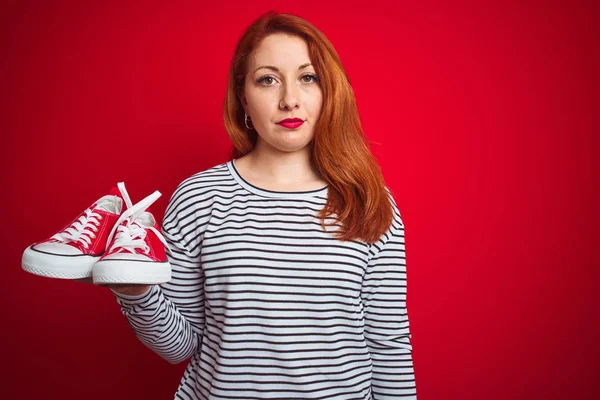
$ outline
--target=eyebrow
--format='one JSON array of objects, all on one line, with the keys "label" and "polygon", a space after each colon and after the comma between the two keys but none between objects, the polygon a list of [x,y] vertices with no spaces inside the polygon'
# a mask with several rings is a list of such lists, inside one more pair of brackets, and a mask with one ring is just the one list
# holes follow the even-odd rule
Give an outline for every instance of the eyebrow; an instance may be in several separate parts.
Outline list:
[{"label": "eyebrow", "polygon": [[[263,69],[263,68],[272,70],[278,72],[279,72],[279,69],[277,67],[268,65],[266,66],[261,66],[257,68],[254,72],[255,74],[259,69]],[[311,63],[307,63],[302,65],[297,69],[300,70],[312,65]]]}]

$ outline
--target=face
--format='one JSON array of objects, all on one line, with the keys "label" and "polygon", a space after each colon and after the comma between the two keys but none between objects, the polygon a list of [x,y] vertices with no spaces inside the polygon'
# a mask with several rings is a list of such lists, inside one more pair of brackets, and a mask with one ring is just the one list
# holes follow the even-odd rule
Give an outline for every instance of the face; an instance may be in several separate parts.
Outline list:
[{"label": "face", "polygon": [[[258,132],[257,147],[266,146],[273,150],[284,152],[292,152],[304,149],[313,139],[315,125],[320,115],[322,103],[322,92],[314,69],[310,62],[307,44],[303,39],[295,36],[277,33],[267,36],[249,57],[244,89],[241,101],[251,121],[250,125]],[[304,122],[297,128],[283,126],[277,123],[288,118],[298,118]]]}]

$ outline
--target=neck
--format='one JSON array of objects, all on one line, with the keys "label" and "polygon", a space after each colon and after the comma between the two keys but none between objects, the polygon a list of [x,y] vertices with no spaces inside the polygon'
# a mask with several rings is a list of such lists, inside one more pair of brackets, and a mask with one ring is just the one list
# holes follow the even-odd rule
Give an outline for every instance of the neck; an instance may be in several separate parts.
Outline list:
[{"label": "neck", "polygon": [[290,185],[298,183],[310,182],[322,179],[320,175],[311,162],[310,145],[297,152],[276,152],[264,151],[261,147],[257,147],[245,156],[250,170],[253,176],[257,179],[269,181],[275,184]]}]

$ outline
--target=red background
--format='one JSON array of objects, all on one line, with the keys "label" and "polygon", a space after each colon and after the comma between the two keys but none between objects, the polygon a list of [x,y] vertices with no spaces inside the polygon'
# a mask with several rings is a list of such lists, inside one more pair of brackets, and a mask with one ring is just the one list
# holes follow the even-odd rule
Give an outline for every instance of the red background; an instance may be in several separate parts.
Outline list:
[{"label": "red background", "polygon": [[33,276],[21,270],[20,259],[26,245],[51,235],[119,181],[125,181],[134,202],[159,189],[163,194],[152,210],[160,218],[176,185],[190,175],[227,160],[230,143],[221,120],[229,63],[240,34],[257,17],[269,9],[297,14],[312,22],[328,36],[339,53],[353,84],[364,128],[400,208],[406,227],[409,314],[413,336],[415,370],[419,399],[599,399],[598,248],[591,241],[598,238],[596,153],[598,128],[598,2],[419,2],[397,1],[342,2],[335,6],[323,1],[289,2],[259,0],[250,2],[162,2],[23,2],[2,8],[1,129],[3,279],[1,284],[2,364],[1,398],[122,399],[172,399],[186,364],[170,365],[142,345],[133,334],[108,288]]}]

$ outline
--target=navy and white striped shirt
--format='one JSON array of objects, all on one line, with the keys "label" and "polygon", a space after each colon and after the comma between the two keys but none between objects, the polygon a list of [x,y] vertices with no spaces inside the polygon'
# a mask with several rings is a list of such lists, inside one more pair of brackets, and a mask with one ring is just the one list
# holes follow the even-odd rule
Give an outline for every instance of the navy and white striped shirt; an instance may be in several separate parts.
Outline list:
[{"label": "navy and white striped shirt", "polygon": [[175,395],[175,399],[327,399],[350,400],[417,399],[406,300],[406,270],[403,222],[393,196],[394,217],[393,226],[373,245],[358,240],[343,242],[332,236],[340,225],[330,226],[323,232],[316,214],[326,203],[328,186],[313,191],[283,192],[260,189],[244,180],[231,160],[186,178],[176,189],[168,204],[161,228],[171,250],[172,281],[155,286],[142,295],[114,294],[135,333],[145,345],[170,362],[178,363],[191,358]]}]

